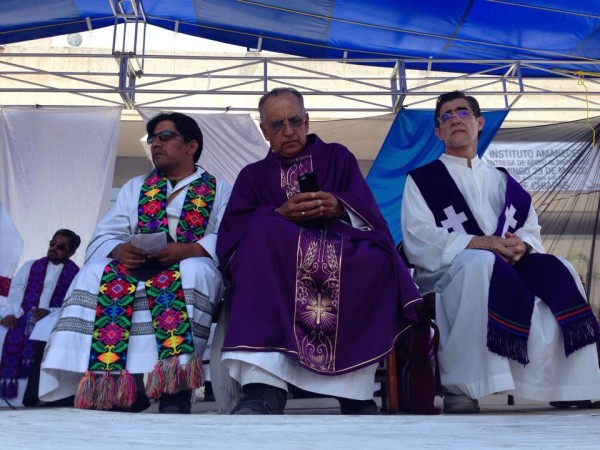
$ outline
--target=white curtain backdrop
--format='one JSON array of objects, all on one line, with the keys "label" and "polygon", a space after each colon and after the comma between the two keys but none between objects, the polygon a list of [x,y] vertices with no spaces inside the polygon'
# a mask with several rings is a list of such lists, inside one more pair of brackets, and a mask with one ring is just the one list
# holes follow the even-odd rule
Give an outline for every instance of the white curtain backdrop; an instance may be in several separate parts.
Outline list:
[{"label": "white curtain backdrop", "polygon": [[[203,134],[204,143],[203,150],[199,163],[204,169],[221,178],[233,185],[240,170],[248,164],[262,159],[266,156],[269,146],[256,123],[249,114],[205,114],[185,111],[184,113],[194,118],[198,123]],[[146,123],[162,110],[151,108],[138,108],[138,111]],[[149,148],[143,139],[142,144],[150,158]]]},{"label": "white curtain backdrop", "polygon": [[51,236],[59,228],[69,228],[81,236],[82,243],[73,260],[81,266],[83,262],[85,250],[98,219],[108,209],[117,149],[121,111],[120,107],[107,107],[54,108],[17,107],[3,108],[0,112],[0,200],[8,209],[25,243],[19,266],[28,260],[45,256]]},{"label": "white curtain backdrop", "polygon": [[0,201],[0,276],[12,279],[16,271],[17,267],[23,247],[23,240],[18,231],[8,211]]}]

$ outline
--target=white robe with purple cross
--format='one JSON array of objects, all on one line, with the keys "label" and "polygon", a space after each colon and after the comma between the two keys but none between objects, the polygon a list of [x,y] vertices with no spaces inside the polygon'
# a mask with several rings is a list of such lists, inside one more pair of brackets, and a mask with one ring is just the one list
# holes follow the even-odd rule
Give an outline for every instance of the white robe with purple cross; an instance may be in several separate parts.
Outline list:
[{"label": "white robe with purple cross", "polygon": [[[523,398],[541,401],[600,400],[600,375],[596,347],[590,344],[565,358],[562,332],[551,311],[540,299],[536,297],[527,346],[530,363],[524,366],[517,362],[490,352],[487,347],[488,290],[494,261],[493,255],[488,251],[465,249],[474,236],[460,231],[465,219],[464,211],[446,209],[446,220],[441,228],[436,225],[433,214],[413,179],[409,175],[405,187],[401,215],[404,249],[415,270],[416,280],[423,292],[436,291],[436,320],[440,329],[439,358],[442,384],[449,392],[479,398],[497,392],[508,392]],[[472,166],[468,168],[467,159],[444,155],[440,159],[463,195],[472,214],[485,235],[493,235],[504,207],[507,181],[506,175],[477,158],[470,161]],[[515,232],[522,240],[530,244],[536,252],[543,252],[537,215],[532,207],[522,227]],[[575,270],[566,260],[562,260],[573,276],[582,292],[583,287]]]}]

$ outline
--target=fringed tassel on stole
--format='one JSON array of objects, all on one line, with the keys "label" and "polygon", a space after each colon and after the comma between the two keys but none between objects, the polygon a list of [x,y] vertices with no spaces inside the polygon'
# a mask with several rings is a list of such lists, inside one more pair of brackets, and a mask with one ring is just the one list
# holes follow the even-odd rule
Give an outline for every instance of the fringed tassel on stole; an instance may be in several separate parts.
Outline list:
[{"label": "fringed tassel on stole", "polygon": [[527,351],[527,335],[523,336],[508,332],[505,330],[496,326],[493,322],[488,322],[487,342],[487,346],[490,351],[499,355],[516,361],[524,365],[528,364],[529,362]]},{"label": "fringed tassel on stole", "polygon": [[565,356],[567,357],[576,351],[586,346],[600,341],[600,327],[596,318],[590,311],[589,316],[582,320],[579,317],[578,320],[563,320],[559,321],[562,328],[564,339]]},{"label": "fringed tassel on stole", "polygon": [[179,386],[180,368],[179,359],[178,355],[164,360],[162,365],[164,377],[164,393],[169,394],[173,394],[179,391]]},{"label": "fringed tassel on stole", "polygon": [[149,398],[154,399],[158,399],[162,394],[164,390],[164,374],[162,368],[162,361],[158,361],[155,366],[153,370],[149,375],[146,388],[146,394]]},{"label": "fringed tassel on stole", "polygon": [[128,409],[135,402],[136,398],[136,384],[135,380],[131,374],[126,370],[122,370],[117,380],[116,387],[116,395],[114,405],[120,408]]},{"label": "fringed tassel on stole", "polygon": [[149,398],[158,399],[163,394],[173,394],[178,392],[183,384],[188,389],[195,389],[203,385],[205,380],[203,363],[197,355],[193,355],[183,368],[180,365],[180,361],[178,355],[164,360],[158,361],[153,370],[149,375],[146,387],[146,394]]},{"label": "fringed tassel on stole", "polygon": [[94,405],[94,398],[95,376],[91,371],[87,371],[81,379],[75,396],[74,403],[74,407],[81,409],[91,409]]},{"label": "fringed tassel on stole", "polygon": [[110,410],[114,405],[116,394],[116,382],[107,370],[102,377],[98,378],[95,387],[95,407],[99,410]]},{"label": "fringed tassel on stole", "polygon": [[18,383],[17,379],[13,378],[5,379],[0,380],[0,392],[4,398],[8,399],[12,399],[17,397],[18,391]]},{"label": "fringed tassel on stole", "polygon": [[181,380],[185,385],[189,389],[195,389],[203,386],[205,382],[205,378],[204,367],[201,359],[200,359],[196,353],[186,364],[181,374],[183,379]]}]

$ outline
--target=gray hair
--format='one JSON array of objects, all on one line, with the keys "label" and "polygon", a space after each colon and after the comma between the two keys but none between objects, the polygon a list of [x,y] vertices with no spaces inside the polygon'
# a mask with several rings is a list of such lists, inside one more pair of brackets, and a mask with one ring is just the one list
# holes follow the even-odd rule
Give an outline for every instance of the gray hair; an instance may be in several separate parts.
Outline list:
[{"label": "gray hair", "polygon": [[261,124],[265,122],[264,111],[264,105],[267,99],[273,97],[289,94],[294,95],[299,101],[303,116],[306,112],[304,105],[303,97],[301,93],[295,89],[290,87],[282,87],[278,88],[275,88],[265,94],[260,98],[258,106]]}]

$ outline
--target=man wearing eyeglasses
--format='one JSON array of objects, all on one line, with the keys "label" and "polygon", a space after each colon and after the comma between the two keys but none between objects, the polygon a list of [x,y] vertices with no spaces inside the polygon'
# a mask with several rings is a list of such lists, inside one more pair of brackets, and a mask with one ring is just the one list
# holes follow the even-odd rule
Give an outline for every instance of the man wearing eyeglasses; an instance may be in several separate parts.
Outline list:
[{"label": "man wearing eyeglasses", "polygon": [[79,270],[78,266],[70,259],[80,245],[80,237],[71,230],[59,229],[50,241],[46,257],[26,262],[20,269],[12,281],[6,306],[0,309],[0,396],[14,405],[32,406],[38,403],[38,387],[40,363],[45,343],[56,320],[69,286]]},{"label": "man wearing eyeglasses", "polygon": [[401,216],[404,248],[410,262],[414,264],[417,283],[424,292],[436,291],[436,319],[440,332],[439,360],[442,383],[448,392],[444,399],[444,412],[449,413],[479,413],[478,399],[497,392],[515,393],[518,397],[547,402],[558,407],[598,407],[589,400],[600,399],[600,374],[595,343],[600,337],[598,324],[587,301],[584,289],[573,267],[566,260],[545,254],[540,235],[540,226],[529,195],[507,172],[490,166],[477,156],[478,135],[486,123],[476,98],[455,91],[439,96],[435,112],[435,135],[445,144],[445,153],[437,160],[409,173],[404,192]]},{"label": "man wearing eyeglasses", "polygon": [[[190,414],[192,390],[203,384],[202,356],[209,336],[215,305],[222,298],[223,283],[215,250],[218,229],[232,187],[197,165],[203,148],[203,135],[196,121],[190,116],[174,112],[156,115],[146,125],[154,170],[128,181],[119,192],[116,204],[99,222],[86,252],[86,262],[70,291],[56,328],[50,339],[42,370],[40,392],[43,399],[55,399],[74,394],[77,408],[139,412],[150,406],[149,398],[159,399],[159,413]],[[142,383],[144,374],[148,374],[147,384]]]},{"label": "man wearing eyeglasses", "polygon": [[342,414],[376,414],[378,410],[373,398],[374,375],[377,363],[393,348],[395,339],[415,320],[414,308],[421,300],[409,273],[398,256],[386,225],[361,174],[355,157],[341,144],[326,144],[313,134],[308,134],[309,120],[300,92],[290,88],[277,88],[264,95],[259,102],[260,127],[271,148],[265,159],[245,167],[238,176],[221,226],[217,250],[222,265],[232,280],[231,314],[223,347],[223,363],[242,386],[242,399],[233,409],[232,414],[283,414],[289,386],[338,398]]}]

